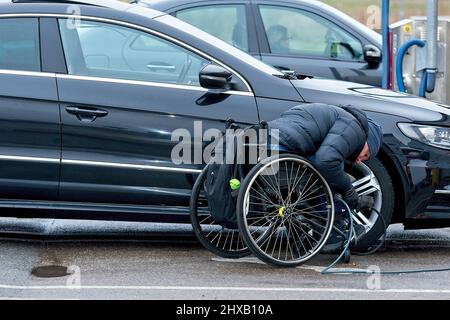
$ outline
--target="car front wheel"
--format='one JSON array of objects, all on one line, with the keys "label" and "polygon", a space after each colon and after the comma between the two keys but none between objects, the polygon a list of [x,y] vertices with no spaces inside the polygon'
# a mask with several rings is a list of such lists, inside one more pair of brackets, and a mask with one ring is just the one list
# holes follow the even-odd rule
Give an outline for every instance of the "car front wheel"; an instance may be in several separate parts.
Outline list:
[{"label": "car front wheel", "polygon": [[[373,208],[377,209],[367,213],[357,215],[366,227],[366,234],[359,239],[352,249],[358,251],[363,252],[367,250],[379,240],[385,232],[385,224],[388,228],[392,218],[395,198],[392,180],[388,172],[379,159],[372,159],[362,164],[352,164],[346,168],[346,172],[351,175],[353,185],[360,196],[366,195],[373,196],[375,203]],[[384,224],[377,212],[378,210],[384,219]]]}]

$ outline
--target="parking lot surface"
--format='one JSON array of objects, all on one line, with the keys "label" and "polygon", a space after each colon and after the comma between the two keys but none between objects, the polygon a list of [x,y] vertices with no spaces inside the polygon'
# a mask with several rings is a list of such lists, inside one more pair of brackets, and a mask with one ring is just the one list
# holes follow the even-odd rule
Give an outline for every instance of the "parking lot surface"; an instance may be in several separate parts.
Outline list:
[{"label": "parking lot surface", "polygon": [[[265,300],[312,299],[450,299],[450,272],[390,275],[321,275],[320,271],[335,259],[335,255],[320,255],[304,266],[293,269],[281,269],[268,266],[251,257],[238,260],[228,260],[217,257],[202,248],[195,240],[188,225],[57,220],[23,220],[6,218],[0,220],[0,299],[225,299],[261,299]],[[354,271],[375,270],[388,271],[450,267],[450,229],[406,231],[399,225],[390,226],[386,247],[381,252],[368,257],[353,256],[350,264],[340,264],[336,267]]]}]

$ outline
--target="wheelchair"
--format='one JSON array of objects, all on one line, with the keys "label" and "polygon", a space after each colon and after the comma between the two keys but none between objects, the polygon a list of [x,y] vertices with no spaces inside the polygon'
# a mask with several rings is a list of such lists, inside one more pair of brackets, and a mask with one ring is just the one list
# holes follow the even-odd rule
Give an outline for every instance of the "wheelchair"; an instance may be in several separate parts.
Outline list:
[{"label": "wheelchair", "polygon": [[[334,228],[343,238],[348,235],[346,231],[339,230],[334,226],[335,216],[335,205],[334,196],[327,182],[309,160],[297,154],[287,151],[282,151],[262,159],[249,170],[240,186],[236,206],[237,228],[226,228],[215,222],[208,208],[208,202],[203,192],[208,166],[203,170],[196,181],[190,198],[190,216],[194,232],[200,243],[211,252],[225,258],[237,259],[253,254],[265,263],[280,267],[294,267],[303,264],[318,254],[326,244]],[[345,258],[345,263],[350,261],[349,251]]]}]

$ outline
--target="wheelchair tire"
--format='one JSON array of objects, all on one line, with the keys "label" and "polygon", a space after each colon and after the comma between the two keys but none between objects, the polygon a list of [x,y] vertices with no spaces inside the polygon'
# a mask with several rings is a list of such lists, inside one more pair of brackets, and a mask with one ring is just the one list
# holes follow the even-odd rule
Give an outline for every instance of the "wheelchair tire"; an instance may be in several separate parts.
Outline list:
[{"label": "wheelchair tire", "polygon": [[237,203],[237,216],[239,228],[247,246],[253,254],[266,263],[282,267],[294,267],[300,265],[309,260],[321,251],[331,233],[334,220],[334,209],[333,194],[325,180],[309,161],[296,155],[285,154],[264,159],[251,170],[242,184]]},{"label": "wheelchair tire", "polygon": [[197,179],[194,185],[190,200],[190,218],[194,232],[199,242],[207,249],[211,252],[223,258],[236,259],[250,255],[250,252],[241,237],[239,230],[235,230],[224,228],[216,223],[209,212],[206,198],[202,194],[203,187],[206,179],[207,168],[206,166]]}]

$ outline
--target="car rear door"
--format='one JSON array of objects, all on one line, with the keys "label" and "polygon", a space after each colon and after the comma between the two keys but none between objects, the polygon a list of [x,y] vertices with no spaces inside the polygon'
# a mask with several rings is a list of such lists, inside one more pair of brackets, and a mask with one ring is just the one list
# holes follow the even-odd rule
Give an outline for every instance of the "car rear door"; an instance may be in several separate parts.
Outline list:
[{"label": "car rear door", "polygon": [[[34,17],[15,17],[9,14],[8,17],[0,16],[0,199],[42,200],[57,200],[61,150],[60,119],[55,75],[46,63],[45,48],[46,34],[39,31],[39,19]],[[41,28],[45,28],[45,19],[41,20]]]},{"label": "car rear door", "polygon": [[[226,119],[233,118],[248,123],[256,123],[258,119],[255,99],[249,88],[235,72],[233,79],[238,83],[235,91],[224,93],[211,92],[199,86],[198,73],[204,65],[211,62],[211,58],[185,44],[150,30],[123,24],[117,21],[102,22],[95,19],[81,19],[79,27],[69,28],[65,19],[58,19],[68,68],[68,74],[57,76],[61,110],[63,143],[60,198],[64,201],[80,201],[98,203],[149,205],[186,205],[195,179],[202,166],[202,136],[205,131],[212,128],[223,129]],[[178,136],[173,139],[173,131],[192,137],[190,141],[201,150],[189,156],[191,163],[178,163],[172,153],[179,140]]]},{"label": "car rear door", "polygon": [[259,36],[259,44],[263,61],[282,70],[292,70],[298,73],[325,78],[364,83],[379,86],[381,73],[379,69],[380,65],[373,65],[366,63],[364,55],[364,47],[367,41],[323,10],[319,11],[314,8],[303,4],[285,3],[276,1],[254,0],[252,7],[255,17],[255,21]]}]

